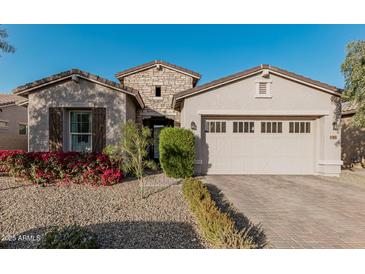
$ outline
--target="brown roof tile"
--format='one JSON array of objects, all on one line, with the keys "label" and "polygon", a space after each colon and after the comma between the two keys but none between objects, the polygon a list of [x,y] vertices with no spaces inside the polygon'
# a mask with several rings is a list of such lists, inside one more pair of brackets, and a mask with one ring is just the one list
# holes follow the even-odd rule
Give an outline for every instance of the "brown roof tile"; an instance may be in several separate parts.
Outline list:
[{"label": "brown roof tile", "polygon": [[349,102],[343,102],[342,105],[342,115],[354,114],[358,108],[358,104],[357,103]]},{"label": "brown roof tile", "polygon": [[12,94],[0,94],[0,106],[8,105],[13,104],[15,104],[26,101],[25,100],[25,98],[23,97]]},{"label": "brown roof tile", "polygon": [[175,69],[190,75],[197,79],[200,79],[201,77],[202,76],[198,73],[188,69],[163,61],[159,60],[155,60],[150,62],[134,67],[124,70],[114,75],[118,78],[121,78],[126,75],[135,73],[137,71],[149,68],[150,67],[159,64],[170,68]]}]

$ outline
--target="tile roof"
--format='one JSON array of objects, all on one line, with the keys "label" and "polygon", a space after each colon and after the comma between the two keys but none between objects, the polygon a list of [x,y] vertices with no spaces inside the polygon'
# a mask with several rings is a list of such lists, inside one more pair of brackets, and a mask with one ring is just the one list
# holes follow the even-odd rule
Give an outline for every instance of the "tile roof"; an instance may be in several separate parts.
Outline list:
[{"label": "tile roof", "polygon": [[356,111],[358,107],[358,104],[357,103],[349,102],[343,102],[342,105],[342,115],[350,114],[354,114]]},{"label": "tile roof", "polygon": [[124,87],[120,84],[110,80],[104,78],[97,75],[86,72],[79,69],[72,69],[67,71],[66,71],[32,82],[26,84],[18,87],[12,90],[13,94],[22,94],[45,85],[47,85],[55,81],[61,80],[65,78],[71,77],[73,75],[78,75],[87,79],[95,81],[109,86],[125,92],[135,96],[142,108],[144,107],[143,101],[138,91],[133,89]]},{"label": "tile roof", "polygon": [[16,104],[22,102],[24,102],[26,99],[23,97],[12,94],[0,94],[0,106],[12,104]]},{"label": "tile roof", "polygon": [[138,71],[143,70],[148,68],[159,64],[166,67],[181,71],[182,72],[190,75],[197,79],[201,79],[201,75],[198,73],[193,71],[176,65],[160,60],[155,60],[150,62],[134,67],[124,70],[114,75],[118,78],[121,78],[127,75],[135,73]]},{"label": "tile roof", "polygon": [[313,85],[317,86],[317,87],[326,89],[341,96],[341,91],[339,88],[311,79],[307,77],[296,74],[280,68],[265,64],[262,65],[258,66],[227,76],[207,83],[197,87],[180,92],[174,95],[173,104],[177,101],[182,99],[184,97],[192,95],[199,92],[211,89],[215,87],[223,85],[232,81],[238,80],[242,78],[247,77],[251,75],[259,72],[267,68],[271,72],[280,74],[294,79],[300,81]]}]

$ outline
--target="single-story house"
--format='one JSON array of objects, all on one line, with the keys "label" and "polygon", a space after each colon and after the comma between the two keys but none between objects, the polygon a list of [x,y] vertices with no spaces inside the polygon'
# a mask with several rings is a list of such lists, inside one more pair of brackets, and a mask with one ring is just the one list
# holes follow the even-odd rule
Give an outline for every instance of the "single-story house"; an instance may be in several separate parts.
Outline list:
[{"label": "single-story house", "polygon": [[23,97],[11,94],[0,94],[0,150],[27,150],[27,108],[21,105],[27,101]]},{"label": "single-story house", "polygon": [[351,123],[352,118],[356,112],[358,107],[355,103],[345,102],[342,105],[341,133],[342,147],[342,154],[343,166],[346,168],[350,168],[354,165],[359,165],[365,168],[365,128],[360,128],[354,127]]},{"label": "single-story house", "polygon": [[196,137],[196,173],[205,174],[316,174],[337,176],[340,172],[341,158],[340,120],[341,116],[340,89],[269,65],[261,65],[233,75],[202,85],[197,85],[202,75],[191,70],[162,61],[153,61],[115,74],[119,83],[79,70],[75,69],[45,78],[17,88],[12,93],[28,98],[29,151],[61,150],[66,151],[101,151],[105,145],[117,143],[119,137],[121,124],[129,119],[149,127],[153,132],[154,145],[151,151],[151,157],[158,159],[159,132],[165,126],[179,126],[193,130]]}]

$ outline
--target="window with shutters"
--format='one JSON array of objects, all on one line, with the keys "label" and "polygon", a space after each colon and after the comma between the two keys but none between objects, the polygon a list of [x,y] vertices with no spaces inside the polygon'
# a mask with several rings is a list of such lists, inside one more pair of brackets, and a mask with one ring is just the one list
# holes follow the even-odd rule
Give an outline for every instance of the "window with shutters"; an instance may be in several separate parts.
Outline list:
[{"label": "window with shutters", "polygon": [[272,97],[271,92],[271,80],[267,79],[261,79],[256,81],[256,92],[255,97],[260,98],[270,98]]},{"label": "window with shutters", "polygon": [[206,121],[205,130],[205,132],[210,133],[226,133],[226,121]]},{"label": "window with shutters", "polygon": [[91,125],[92,121],[92,116],[90,111],[70,111],[70,150],[80,152],[92,152],[92,129]]},{"label": "window with shutters", "polygon": [[254,133],[254,122],[252,121],[233,121],[233,133]]},{"label": "window with shutters", "polygon": [[289,133],[311,133],[311,122],[309,121],[292,121],[294,122],[289,122]]}]

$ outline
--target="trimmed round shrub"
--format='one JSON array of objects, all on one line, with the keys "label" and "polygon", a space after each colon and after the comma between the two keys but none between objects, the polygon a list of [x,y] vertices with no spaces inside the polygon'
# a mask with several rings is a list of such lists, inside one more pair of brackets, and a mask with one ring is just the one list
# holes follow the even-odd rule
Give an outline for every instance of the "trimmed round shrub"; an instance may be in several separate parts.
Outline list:
[{"label": "trimmed round shrub", "polygon": [[181,128],[177,128],[167,127],[162,130],[160,134],[159,150],[160,156],[160,163],[163,170],[167,176],[175,178],[184,178],[191,177],[194,172],[195,150],[195,141],[194,134],[189,130]]},{"label": "trimmed round shrub", "polygon": [[70,226],[60,229],[61,228],[55,228],[49,232],[46,233],[39,244],[38,248],[49,249],[93,249],[98,248],[96,235],[84,228],[78,226],[74,225]]}]

